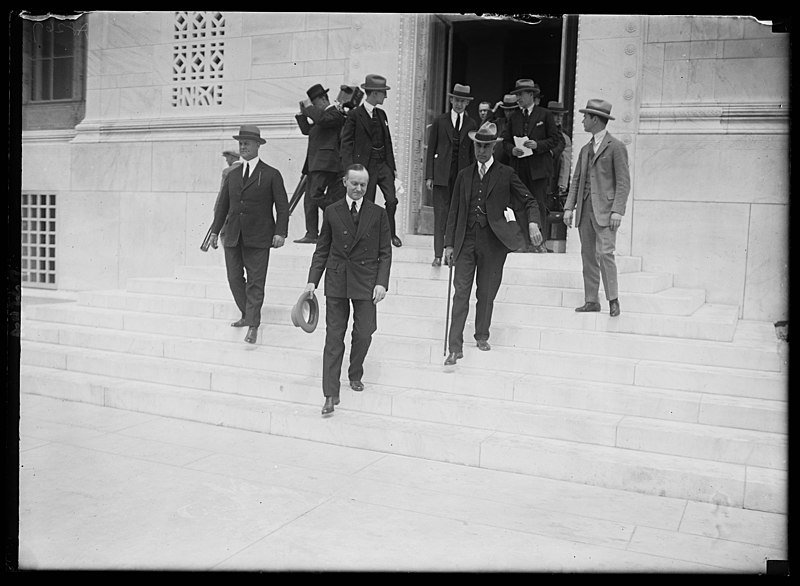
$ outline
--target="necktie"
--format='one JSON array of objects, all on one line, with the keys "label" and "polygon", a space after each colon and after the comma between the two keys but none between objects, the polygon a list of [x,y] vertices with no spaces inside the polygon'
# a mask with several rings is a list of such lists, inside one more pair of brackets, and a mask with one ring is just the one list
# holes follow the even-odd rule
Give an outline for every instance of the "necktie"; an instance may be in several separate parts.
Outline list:
[{"label": "necktie", "polygon": [[243,178],[243,185],[247,183],[249,176],[249,164],[245,163],[244,167],[245,166]]},{"label": "necktie", "polygon": [[353,201],[351,205],[351,213],[354,224],[358,225],[358,215],[359,215],[355,200]]},{"label": "necktie", "polygon": [[529,117],[529,112],[527,109],[523,109],[523,120],[524,126],[527,130],[527,128]]},{"label": "necktie", "polygon": [[486,173],[486,167],[485,163],[481,163],[479,170],[479,175],[481,180],[483,179]]},{"label": "necktie", "polygon": [[594,159],[595,153],[594,139],[593,138],[590,142],[590,157]]},{"label": "necktie", "polygon": [[456,117],[456,121],[455,128],[456,133],[458,133],[460,132],[461,124],[461,115],[457,115]]}]

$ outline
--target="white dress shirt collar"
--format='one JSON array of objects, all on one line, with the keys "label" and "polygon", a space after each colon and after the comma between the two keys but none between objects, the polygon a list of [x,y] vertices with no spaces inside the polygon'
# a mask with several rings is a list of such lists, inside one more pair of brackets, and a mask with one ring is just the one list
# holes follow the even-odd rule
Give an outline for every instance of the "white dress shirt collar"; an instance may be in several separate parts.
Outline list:
[{"label": "white dress shirt collar", "polygon": [[[493,156],[491,156],[485,164],[485,167],[487,174],[494,161]],[[481,164],[480,162],[476,161],[479,170]]]},{"label": "white dress shirt collar", "polygon": [[353,199],[348,195],[346,195],[347,205],[349,211],[350,209],[351,211],[353,202],[355,202],[357,211],[359,212],[363,202],[363,197],[358,199],[358,200]]},{"label": "white dress shirt collar", "polygon": [[595,134],[593,134],[594,148],[597,148],[601,144],[605,137],[607,133],[607,130],[608,129],[604,128]]},{"label": "white dress shirt collar", "polygon": [[364,101],[363,104],[366,111],[371,118],[373,114],[373,110],[375,109],[375,105],[368,103],[370,102]]},{"label": "white dress shirt collar", "polygon": [[457,125],[457,120],[460,119],[460,121],[463,125],[463,111],[462,113],[458,113],[454,110],[451,109],[451,121],[453,125],[454,129]]}]

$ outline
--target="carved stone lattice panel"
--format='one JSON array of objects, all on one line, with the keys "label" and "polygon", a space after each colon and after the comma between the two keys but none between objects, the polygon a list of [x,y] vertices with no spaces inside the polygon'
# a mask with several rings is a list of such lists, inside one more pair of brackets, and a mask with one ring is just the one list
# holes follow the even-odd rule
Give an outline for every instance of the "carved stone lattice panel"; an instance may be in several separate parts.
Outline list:
[{"label": "carved stone lattice panel", "polygon": [[225,18],[221,12],[194,12],[184,11],[175,13],[175,40],[188,41],[176,43],[173,52],[173,76],[172,107],[214,106],[222,104],[223,88],[220,82],[224,76],[224,61],[225,43],[218,38],[225,35]]}]

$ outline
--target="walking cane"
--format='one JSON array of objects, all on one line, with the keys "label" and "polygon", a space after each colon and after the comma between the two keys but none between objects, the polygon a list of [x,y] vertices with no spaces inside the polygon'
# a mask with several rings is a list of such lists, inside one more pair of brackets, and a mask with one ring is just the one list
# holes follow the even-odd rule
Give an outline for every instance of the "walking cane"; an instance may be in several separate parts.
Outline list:
[{"label": "walking cane", "polygon": [[446,322],[445,327],[444,346],[443,355],[447,357],[447,345],[449,330],[450,303],[451,299],[451,294],[453,271],[453,260],[451,256],[449,263],[449,269],[448,286],[447,299]]},{"label": "walking cane", "polygon": [[291,215],[298,203],[305,193],[307,185],[307,175],[303,174],[289,202],[289,215]]}]

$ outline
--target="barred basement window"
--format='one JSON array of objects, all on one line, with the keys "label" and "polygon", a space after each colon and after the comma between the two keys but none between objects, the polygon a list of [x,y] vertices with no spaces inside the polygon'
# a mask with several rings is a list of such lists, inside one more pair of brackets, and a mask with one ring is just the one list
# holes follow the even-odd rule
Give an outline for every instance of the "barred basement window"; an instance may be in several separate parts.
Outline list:
[{"label": "barred basement window", "polygon": [[21,284],[44,288],[56,288],[56,196],[52,194],[27,194],[23,193],[21,211]]},{"label": "barred basement window", "polygon": [[212,12],[180,11],[175,13],[176,19],[174,36],[176,43],[173,53],[173,80],[172,103],[173,107],[210,106],[222,104],[222,81],[224,70],[224,41],[218,38],[225,35],[225,18],[221,12]]}]

